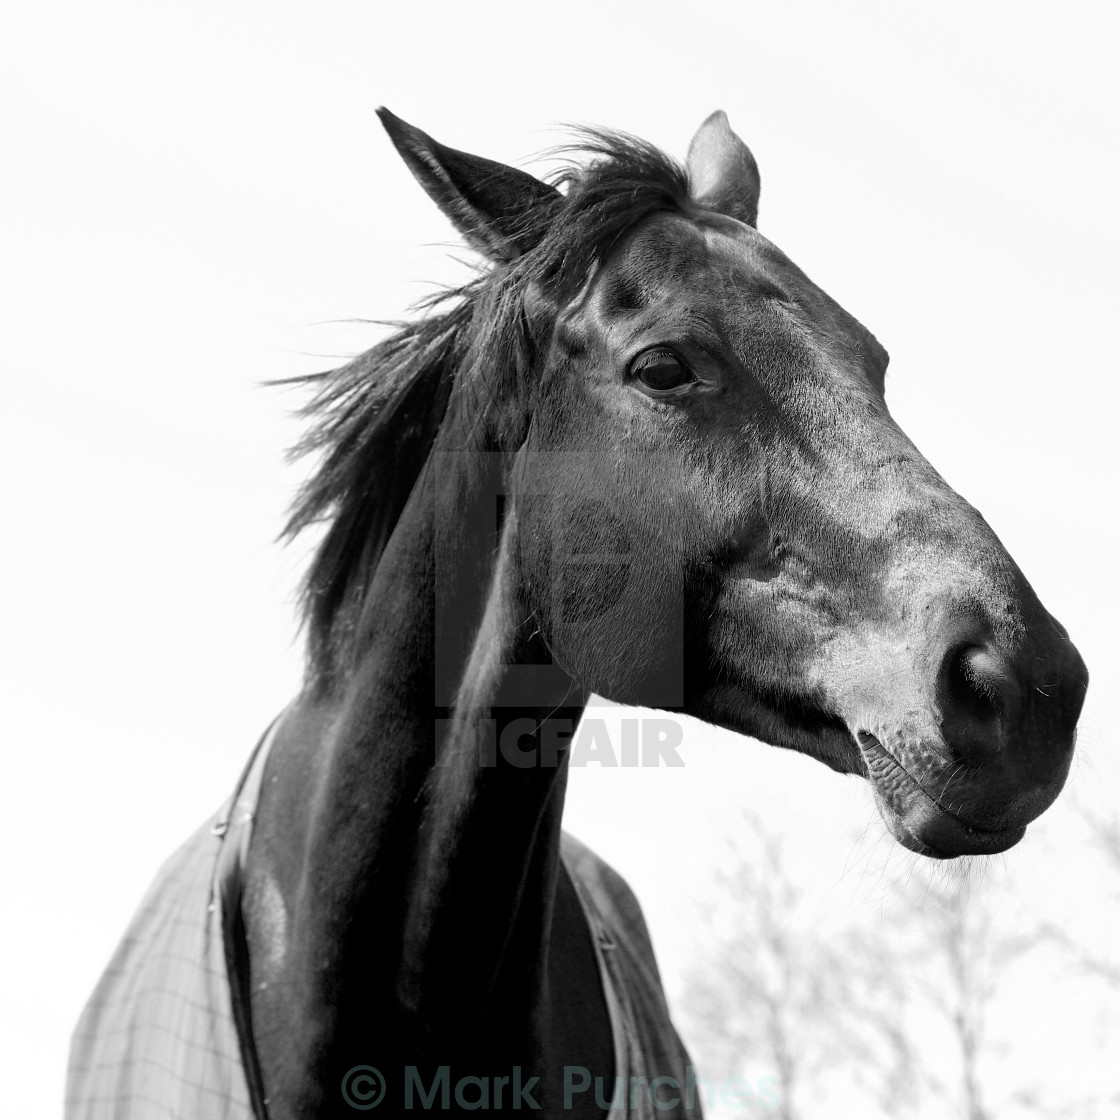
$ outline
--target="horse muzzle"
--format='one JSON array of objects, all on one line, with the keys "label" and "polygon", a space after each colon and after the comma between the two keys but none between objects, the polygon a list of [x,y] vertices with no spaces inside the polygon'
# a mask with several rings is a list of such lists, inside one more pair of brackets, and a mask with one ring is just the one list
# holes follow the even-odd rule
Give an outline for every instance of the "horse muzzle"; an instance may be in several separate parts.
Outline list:
[{"label": "horse muzzle", "polygon": [[1087,673],[1078,653],[1066,640],[1059,665],[1051,653],[1046,681],[1038,682],[1023,666],[1040,660],[1029,645],[1027,657],[1005,657],[992,640],[952,643],[941,660],[924,714],[916,704],[901,718],[855,728],[855,737],[883,819],[894,836],[907,848],[935,858],[1002,852],[1021,840],[1027,826],[1057,798],[1067,777],[1076,736],[1076,725],[1087,685]]}]

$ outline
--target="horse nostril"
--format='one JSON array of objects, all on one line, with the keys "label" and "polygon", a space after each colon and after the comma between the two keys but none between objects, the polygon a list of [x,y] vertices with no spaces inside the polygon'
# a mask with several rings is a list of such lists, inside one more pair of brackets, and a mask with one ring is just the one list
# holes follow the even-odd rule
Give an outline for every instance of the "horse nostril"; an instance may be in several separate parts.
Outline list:
[{"label": "horse nostril", "polygon": [[966,646],[959,650],[952,659],[949,680],[954,699],[963,707],[972,707],[977,715],[982,716],[989,712],[997,716],[1004,714],[1005,702],[1001,689],[1002,675],[997,659],[983,646]]},{"label": "horse nostril", "polygon": [[987,644],[965,644],[956,647],[948,653],[943,663],[938,684],[938,697],[947,739],[962,755],[978,749],[997,747],[1000,736],[1000,724],[1009,722],[1018,703],[1019,688],[1006,662]]}]

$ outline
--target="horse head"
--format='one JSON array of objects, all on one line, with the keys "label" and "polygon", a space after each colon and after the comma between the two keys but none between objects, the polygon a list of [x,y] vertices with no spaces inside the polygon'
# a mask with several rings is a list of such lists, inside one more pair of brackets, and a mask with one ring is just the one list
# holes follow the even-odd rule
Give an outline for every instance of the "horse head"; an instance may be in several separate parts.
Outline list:
[{"label": "horse head", "polygon": [[561,190],[523,172],[448,148],[382,110],[389,135],[422,185],[496,271],[489,297],[519,372],[504,382],[477,377],[472,392],[484,399],[486,446],[504,456],[511,560],[519,600],[556,663],[583,685],[615,701],[679,710],[869,779],[887,827],[909,849],[939,858],[1006,850],[1058,795],[1068,771],[1088,674],[1077,652],[980,514],[951,489],[892,419],[883,396],[888,355],[870,332],[829,297],[756,228],[759,180],[755,159],[718,112],[695,134],[685,168],[633,139],[602,133],[591,140],[599,159]]}]

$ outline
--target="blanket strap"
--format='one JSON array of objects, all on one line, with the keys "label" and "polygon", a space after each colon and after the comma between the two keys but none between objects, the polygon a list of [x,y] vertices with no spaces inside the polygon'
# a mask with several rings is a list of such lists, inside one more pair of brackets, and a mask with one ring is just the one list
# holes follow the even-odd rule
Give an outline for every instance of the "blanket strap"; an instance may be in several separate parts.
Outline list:
[{"label": "blanket strap", "polygon": [[255,1120],[268,1120],[268,1104],[252,1029],[249,951],[241,902],[244,870],[252,832],[252,824],[267,756],[284,713],[275,719],[255,746],[232,797],[217,817],[212,831],[223,839],[215,870],[215,880],[220,908],[221,925],[232,1013],[250,1100]]}]

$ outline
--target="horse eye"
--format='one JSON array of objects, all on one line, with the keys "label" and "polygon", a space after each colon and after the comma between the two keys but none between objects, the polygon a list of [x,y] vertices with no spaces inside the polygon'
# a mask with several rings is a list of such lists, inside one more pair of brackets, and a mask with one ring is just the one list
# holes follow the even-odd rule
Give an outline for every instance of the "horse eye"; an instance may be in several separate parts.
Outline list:
[{"label": "horse eye", "polygon": [[631,367],[631,375],[635,378],[647,389],[655,393],[666,393],[682,387],[696,380],[692,373],[674,353],[663,349],[655,349],[643,353],[636,358]]}]

